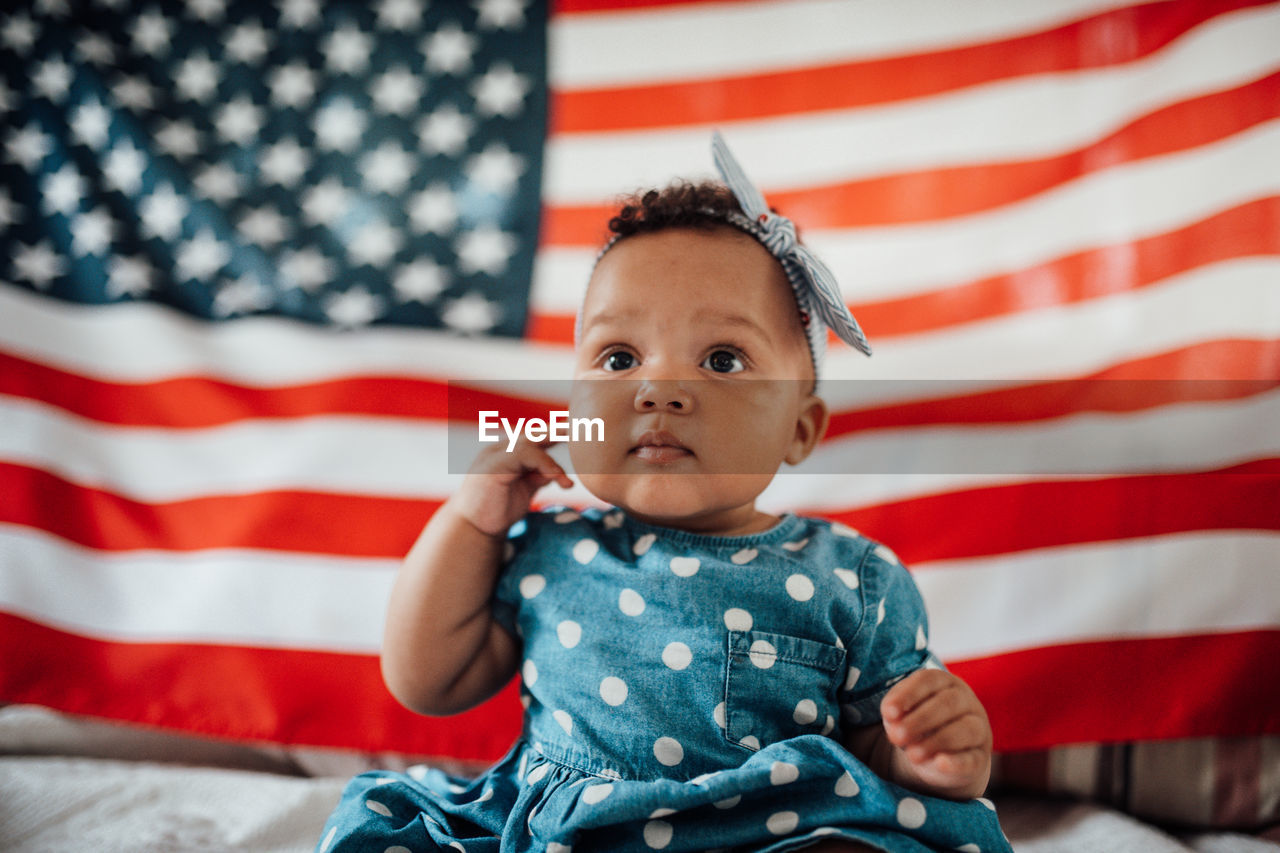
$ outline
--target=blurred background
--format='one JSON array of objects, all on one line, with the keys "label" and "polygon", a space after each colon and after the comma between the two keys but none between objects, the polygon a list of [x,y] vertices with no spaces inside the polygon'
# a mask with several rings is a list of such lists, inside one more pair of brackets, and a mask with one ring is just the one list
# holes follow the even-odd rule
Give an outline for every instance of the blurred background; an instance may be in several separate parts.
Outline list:
[{"label": "blurred background", "polygon": [[[568,377],[574,313],[618,194],[684,177],[711,177],[710,130],[720,128],[750,176],[835,271],[876,355],[832,346],[825,377],[876,382],[833,385],[834,426],[808,471],[779,476],[764,505],[836,518],[891,546],[913,570],[931,610],[933,646],[987,703],[1007,779],[1037,788],[1129,799],[1168,768],[1248,782],[1245,799],[1194,791],[1182,812],[1206,823],[1256,819],[1280,803],[1280,593],[1280,4],[1259,2],[725,0],[432,1],[39,0],[6,4],[0,28],[0,700],[206,736],[298,748],[486,761],[499,757],[520,728],[514,689],[457,719],[423,719],[399,708],[381,685],[377,661],[384,607],[399,558],[457,481],[447,464],[448,384]],[[975,454],[1026,454],[1005,473],[823,474],[903,433],[958,438]],[[1170,429],[1193,436],[1185,457],[1137,472],[1111,455],[1083,472],[1035,467],[1036,458],[1064,441],[1133,448]],[[545,501],[592,502],[578,489]],[[1151,744],[1178,744],[1179,765]]]}]

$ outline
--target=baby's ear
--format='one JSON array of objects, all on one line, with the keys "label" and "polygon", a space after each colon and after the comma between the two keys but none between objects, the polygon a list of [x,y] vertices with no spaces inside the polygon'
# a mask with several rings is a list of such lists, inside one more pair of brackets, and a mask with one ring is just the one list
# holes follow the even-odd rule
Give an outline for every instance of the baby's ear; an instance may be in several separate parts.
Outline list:
[{"label": "baby's ear", "polygon": [[806,459],[826,431],[829,420],[829,413],[826,403],[815,395],[810,394],[801,402],[796,421],[794,439],[784,459],[788,464],[795,465]]}]

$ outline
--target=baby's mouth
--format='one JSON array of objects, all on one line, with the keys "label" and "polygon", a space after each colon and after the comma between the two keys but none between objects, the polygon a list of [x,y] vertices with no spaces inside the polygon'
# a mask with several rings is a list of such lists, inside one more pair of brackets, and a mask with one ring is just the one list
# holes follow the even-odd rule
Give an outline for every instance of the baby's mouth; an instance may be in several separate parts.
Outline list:
[{"label": "baby's mouth", "polygon": [[630,454],[645,462],[662,464],[693,456],[693,452],[686,447],[674,436],[669,433],[651,431],[643,434],[636,445],[631,449]]}]

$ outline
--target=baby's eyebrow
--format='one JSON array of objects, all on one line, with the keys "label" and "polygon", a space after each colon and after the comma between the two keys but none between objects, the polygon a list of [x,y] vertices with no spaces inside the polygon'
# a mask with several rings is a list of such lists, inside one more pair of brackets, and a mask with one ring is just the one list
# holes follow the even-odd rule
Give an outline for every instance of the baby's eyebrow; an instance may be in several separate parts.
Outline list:
[{"label": "baby's eyebrow", "polygon": [[730,312],[711,312],[703,315],[710,324],[720,324],[747,329],[767,340],[771,339],[768,331],[760,324],[748,316]]}]

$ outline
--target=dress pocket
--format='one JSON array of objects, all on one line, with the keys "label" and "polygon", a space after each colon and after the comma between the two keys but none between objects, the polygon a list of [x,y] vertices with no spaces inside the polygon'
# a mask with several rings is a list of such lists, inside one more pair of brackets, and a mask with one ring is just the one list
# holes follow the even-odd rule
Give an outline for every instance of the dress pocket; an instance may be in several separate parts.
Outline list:
[{"label": "dress pocket", "polygon": [[805,734],[829,734],[835,729],[838,712],[837,690],[846,655],[845,650],[819,641],[754,630],[735,631],[729,631],[725,684],[724,729],[726,738],[732,743],[753,750],[777,741]]}]

